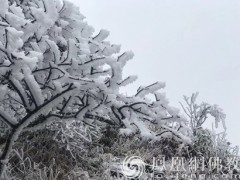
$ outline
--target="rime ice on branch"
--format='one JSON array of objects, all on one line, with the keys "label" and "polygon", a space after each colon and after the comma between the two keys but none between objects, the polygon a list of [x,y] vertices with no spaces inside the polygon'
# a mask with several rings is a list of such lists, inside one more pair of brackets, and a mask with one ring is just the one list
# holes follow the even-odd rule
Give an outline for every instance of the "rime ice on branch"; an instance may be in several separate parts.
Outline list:
[{"label": "rime ice on branch", "polygon": [[[138,133],[143,137],[154,140],[169,137],[188,143],[190,141],[187,137],[188,130],[185,125],[185,121],[180,116],[177,110],[169,105],[164,94],[159,92],[166,84],[158,82],[148,86],[140,87],[134,96],[126,97],[119,92],[119,88],[135,81],[136,76],[122,77],[122,71],[128,60],[132,59],[134,53],[130,51],[121,54],[119,45],[110,44],[106,39],[109,34],[107,30],[101,30],[97,35],[93,35],[94,29],[84,21],[84,16],[80,13],[78,8],[68,1],[50,0],[1,0],[0,15],[0,87],[1,91],[0,100],[0,119],[9,128],[10,132],[1,153],[1,176],[3,177],[6,166],[15,141],[23,131],[34,131],[56,120],[65,121],[69,120],[80,121],[89,125],[103,127],[108,124],[119,128],[121,133],[126,135]],[[155,100],[149,100],[146,96],[153,93]],[[96,119],[86,118],[90,115],[101,117]]]}]

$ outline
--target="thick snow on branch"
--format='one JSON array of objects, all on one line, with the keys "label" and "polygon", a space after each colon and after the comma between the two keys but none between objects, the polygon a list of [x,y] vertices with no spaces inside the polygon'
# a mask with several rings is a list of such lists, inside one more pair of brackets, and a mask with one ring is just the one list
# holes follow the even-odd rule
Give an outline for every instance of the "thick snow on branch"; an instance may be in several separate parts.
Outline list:
[{"label": "thick snow on branch", "polygon": [[7,85],[0,85],[0,93],[1,91],[0,96],[0,101],[2,101],[5,97],[6,93],[9,93],[7,92],[8,90],[8,89]]},{"label": "thick snow on branch", "polygon": [[161,82],[157,82],[155,83],[145,87],[140,87],[137,92],[136,96],[143,97],[149,94],[153,94],[154,93],[160,89],[164,88],[165,87],[165,83]]},{"label": "thick snow on branch", "polygon": [[31,73],[30,69],[26,67],[23,68],[24,79],[33,97],[32,97],[37,106],[41,106],[39,105],[43,104],[44,100],[39,84],[37,83],[34,77]]},{"label": "thick snow on branch", "polygon": [[11,27],[7,27],[5,30],[5,34],[6,38],[5,47],[9,52],[15,52],[15,51],[23,46],[23,40],[22,42],[21,36],[22,36],[24,32],[16,30],[15,28]]},{"label": "thick snow on branch", "polygon": [[215,127],[218,128],[218,125],[221,121],[223,126],[223,127],[226,131],[225,118],[226,120],[226,114],[224,114],[222,109],[217,105],[213,105],[210,110],[210,114],[214,117],[215,117]]},{"label": "thick snow on branch", "polygon": [[129,51],[124,53],[118,57],[118,61],[121,65],[123,68],[125,66],[127,61],[128,61],[134,57],[134,53],[131,51]]},{"label": "thick snow on branch", "polygon": [[4,120],[2,121],[11,126],[12,125],[16,125],[18,123],[16,119],[12,116],[11,116],[8,114],[7,114],[5,110],[0,106],[0,119]]},{"label": "thick snow on branch", "polygon": [[121,82],[118,84],[122,86],[127,86],[127,85],[132,83],[136,81],[137,80],[137,76],[130,76],[128,77]]},{"label": "thick snow on branch", "polygon": [[106,30],[102,29],[103,30],[100,30],[99,34],[93,38],[94,40],[98,42],[102,42],[104,40],[109,36],[110,32]]}]

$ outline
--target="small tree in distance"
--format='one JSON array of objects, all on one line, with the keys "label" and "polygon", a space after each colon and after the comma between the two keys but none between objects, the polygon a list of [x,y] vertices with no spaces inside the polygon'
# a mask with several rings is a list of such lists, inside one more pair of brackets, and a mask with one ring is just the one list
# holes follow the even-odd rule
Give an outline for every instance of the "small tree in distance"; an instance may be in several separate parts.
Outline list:
[{"label": "small tree in distance", "polygon": [[[190,97],[184,96],[185,106],[181,103],[182,108],[187,116],[189,121],[193,137],[192,138],[192,144],[190,148],[194,155],[199,156],[207,157],[214,156],[218,157],[222,159],[226,158],[229,156],[238,156],[238,150],[239,150],[238,146],[232,147],[226,138],[226,129],[225,120],[226,116],[218,105],[211,105],[207,103],[203,102],[199,104],[197,102],[198,93],[193,93]],[[215,121],[212,125],[212,131],[208,129],[203,126],[206,121],[209,121],[209,116],[213,117]],[[219,125],[219,123],[222,123],[223,131],[224,132],[216,133],[215,130]]]},{"label": "small tree in distance", "polygon": [[198,129],[203,127],[203,125],[206,121],[207,120],[209,115],[215,118],[215,127],[218,128],[218,124],[221,122],[224,129],[226,132],[226,128],[225,121],[226,116],[223,112],[222,109],[217,106],[219,105],[211,105],[207,103],[204,102],[199,105],[200,104],[197,104],[196,100],[198,96],[198,93],[193,93],[191,97],[184,96],[184,100],[186,104],[186,108],[180,101],[181,106],[185,113],[188,117],[190,122],[190,126],[193,134],[195,136],[197,132]]},{"label": "small tree in distance", "polygon": [[[170,106],[164,94],[159,91],[166,85],[160,82],[154,83],[148,86],[143,86],[138,89],[136,94],[132,96],[124,96],[119,91],[120,87],[128,85],[136,80],[136,76],[122,77],[122,71],[128,60],[132,59],[133,55],[132,51],[119,54],[121,46],[112,44],[105,40],[110,33],[102,29],[97,35],[93,35],[94,29],[84,21],[84,16],[80,13],[78,8],[68,1],[52,0],[2,0],[0,11],[0,93],[0,120],[6,130],[1,137],[0,168],[0,178],[6,177],[6,169],[15,143],[24,132],[34,132],[39,129],[43,129],[48,125],[54,122],[79,121],[92,128],[103,128],[107,125],[115,127],[119,129],[120,134],[125,135],[139,134],[144,138],[156,141],[162,138],[172,138],[185,143],[191,143],[185,119],[180,116],[178,110]],[[155,100],[146,99],[148,94],[155,94]]]}]

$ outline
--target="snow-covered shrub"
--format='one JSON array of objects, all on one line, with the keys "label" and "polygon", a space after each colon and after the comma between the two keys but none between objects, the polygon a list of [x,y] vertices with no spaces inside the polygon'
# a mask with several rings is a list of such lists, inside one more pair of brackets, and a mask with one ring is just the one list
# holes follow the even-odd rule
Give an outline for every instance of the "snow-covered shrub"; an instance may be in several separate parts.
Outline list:
[{"label": "snow-covered shrub", "polygon": [[[77,7],[68,1],[52,0],[31,0],[27,1],[11,0],[2,0],[0,11],[0,86],[1,93],[0,100],[0,119],[9,131],[1,145],[0,164],[0,177],[4,177],[14,145],[22,134],[28,132],[33,133],[55,122],[79,121],[87,126],[98,130],[108,125],[116,127],[122,135],[130,135],[137,134],[146,139],[159,140],[163,138],[173,138],[178,141],[189,143],[188,132],[185,122],[177,110],[169,105],[164,94],[159,91],[164,88],[165,84],[160,82],[154,83],[148,86],[141,86],[133,96],[125,96],[119,92],[119,88],[133,82],[137,76],[122,77],[122,72],[125,65],[133,56],[132,51],[120,53],[120,47],[105,40],[110,33],[103,29],[95,36],[93,26],[88,25]],[[149,100],[146,96],[150,94],[155,95],[155,100]],[[69,146],[73,146],[73,142],[69,142]],[[68,136],[71,132],[66,131]],[[69,139],[77,137],[73,136]]]},{"label": "snow-covered shrub", "polygon": [[49,165],[47,166],[43,163],[38,163],[34,162],[31,158],[31,157],[26,156],[29,154],[22,149],[18,149],[20,150],[14,150],[14,151],[11,158],[13,163],[9,164],[8,170],[6,174],[7,174],[7,178],[5,179],[18,180],[23,180],[21,179],[30,180],[36,179],[39,180],[53,180],[62,179],[61,174],[62,176],[61,172],[62,170],[56,164],[54,159],[49,160]]},{"label": "snow-covered shrub", "polygon": [[219,157],[223,158],[231,156],[238,156],[239,154],[239,147],[237,146],[232,146],[230,142],[228,141],[226,137],[227,133],[226,132],[216,133],[213,130],[212,133],[212,140],[214,144],[214,148],[216,149],[216,153]]},{"label": "snow-covered shrub", "polygon": [[[234,157],[239,157],[239,150],[238,146],[233,147],[230,142],[226,139],[226,129],[225,120],[226,116],[220,107],[216,105],[210,105],[206,103],[197,104],[196,100],[199,93],[193,93],[190,99],[184,95],[184,99],[187,105],[186,108],[181,104],[184,111],[188,118],[189,124],[192,130],[192,143],[186,146],[184,152],[184,156],[189,159],[192,157],[204,157],[208,162],[210,158],[217,157],[221,160],[220,164],[223,168],[224,174],[230,173],[229,168],[228,159]],[[212,130],[203,127],[203,125],[208,119],[210,114],[215,120],[215,128],[213,126]],[[216,133],[215,130],[221,121],[224,131],[220,133]],[[210,170],[210,174],[217,173]],[[209,164],[206,164],[206,168],[210,169],[209,168]]]},{"label": "snow-covered shrub", "polygon": [[[226,129],[225,120],[226,116],[221,108],[217,105],[211,105],[204,102],[198,105],[196,101],[197,99],[198,93],[193,93],[191,97],[184,96],[184,100],[187,105],[185,108],[183,104],[181,104],[184,111],[187,116],[190,123],[190,126],[192,130],[192,137],[193,141],[191,145],[195,146],[199,150],[194,149],[195,153],[194,154],[198,153],[199,154],[204,154],[204,156],[210,157],[210,155],[216,155],[221,157],[225,157],[228,155],[238,155],[238,147],[231,147],[229,143],[226,138]],[[202,126],[209,119],[209,115],[214,117],[215,123],[215,128],[214,127],[210,131]],[[221,121],[224,132],[216,133],[215,129]]]},{"label": "snow-covered shrub", "polygon": [[[19,136],[19,140],[15,143],[14,147],[15,151],[22,151],[22,153],[30,159],[32,163],[38,163],[43,165],[47,167],[51,166],[53,158],[54,160],[55,166],[62,170],[58,174],[59,179],[67,178],[67,174],[73,177],[72,170],[77,167],[86,170],[91,171],[91,162],[98,161],[97,156],[102,153],[101,148],[96,146],[97,141],[99,141],[101,134],[99,131],[97,135],[96,129],[88,129],[84,123],[73,121],[71,122],[56,122],[48,126],[44,129],[40,129],[34,132],[24,132]],[[11,165],[15,164],[19,164],[21,160],[14,153],[10,158]],[[18,166],[14,165],[13,171],[19,172]],[[20,173],[21,176],[21,170]]]},{"label": "snow-covered shrub", "polygon": [[207,129],[199,128],[197,131],[196,135],[193,137],[193,141],[191,145],[190,144],[188,152],[189,154],[189,158],[192,157],[196,156],[197,157],[202,156],[207,158],[212,157],[214,157],[216,154],[216,150],[214,146],[214,143],[212,137],[213,137],[211,131],[210,131]]}]

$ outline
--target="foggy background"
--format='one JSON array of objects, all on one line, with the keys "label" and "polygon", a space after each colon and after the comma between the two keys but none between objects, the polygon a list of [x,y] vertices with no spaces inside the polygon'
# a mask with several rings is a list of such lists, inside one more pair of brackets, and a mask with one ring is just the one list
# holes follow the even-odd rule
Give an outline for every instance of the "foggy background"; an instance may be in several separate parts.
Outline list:
[{"label": "foggy background", "polygon": [[[80,12],[86,17],[86,21],[96,29],[96,35],[101,28],[109,30],[111,34],[108,40],[112,43],[122,45],[122,51],[128,50],[132,50],[135,55],[134,59],[129,62],[125,68],[124,75],[138,75],[138,80],[132,85],[128,87],[127,92],[129,94],[135,93],[137,88],[141,85],[148,85],[157,81],[163,81],[167,84],[165,91],[169,100],[171,105],[176,106],[180,108],[179,101],[183,102],[183,95],[189,96],[194,92],[199,91],[198,103],[203,101],[213,104],[218,104],[224,111],[227,115],[226,121],[228,138],[232,145],[240,145],[239,137],[240,133],[240,63],[240,1],[238,0],[174,0],[70,0],[80,7]],[[210,128],[211,122],[206,125]]]}]

